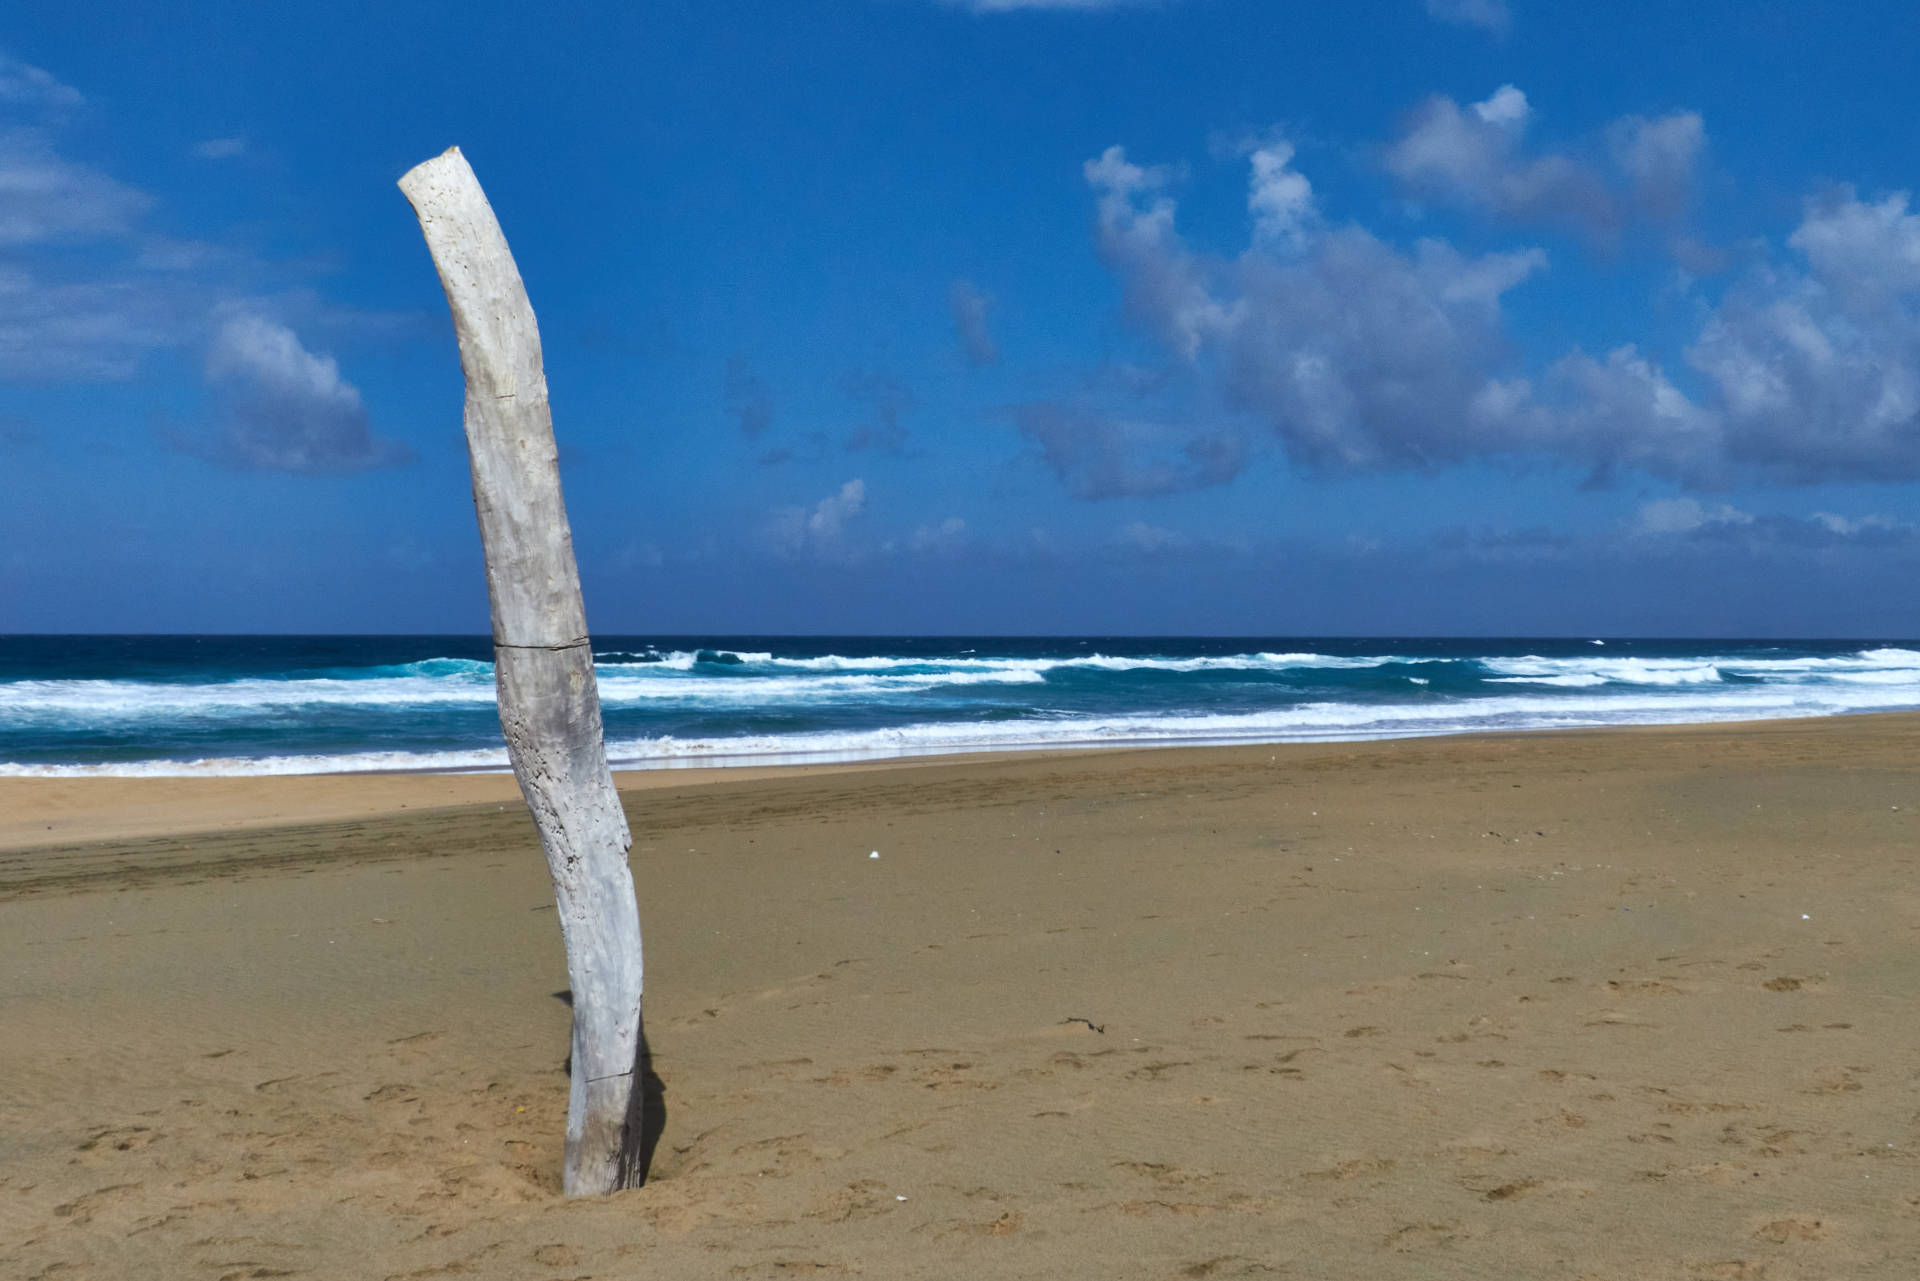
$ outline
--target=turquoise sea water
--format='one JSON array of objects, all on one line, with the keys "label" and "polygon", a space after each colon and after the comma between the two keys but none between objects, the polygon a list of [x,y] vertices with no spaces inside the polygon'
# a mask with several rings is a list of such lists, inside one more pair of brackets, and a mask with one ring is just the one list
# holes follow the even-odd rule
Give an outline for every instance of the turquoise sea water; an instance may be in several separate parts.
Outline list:
[{"label": "turquoise sea water", "polygon": [[[596,637],[595,650],[611,760],[622,768],[860,759],[955,751],[1145,744],[1271,742],[1630,724],[1703,722],[1920,708],[1920,641],[1783,642],[1604,639],[655,637]],[[493,697],[490,643],[483,637],[0,636],[0,776],[249,774],[506,768]]]}]

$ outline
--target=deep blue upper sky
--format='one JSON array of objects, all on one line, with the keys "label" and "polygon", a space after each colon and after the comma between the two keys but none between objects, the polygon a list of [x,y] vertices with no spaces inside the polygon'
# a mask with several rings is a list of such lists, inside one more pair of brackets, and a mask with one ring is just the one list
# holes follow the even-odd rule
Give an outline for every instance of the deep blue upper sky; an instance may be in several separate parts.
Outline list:
[{"label": "deep blue upper sky", "polygon": [[1907,207],[1920,167],[1910,5],[1723,2],[1566,5],[1530,0],[764,0],[573,4],[14,2],[0,16],[0,631],[484,631],[487,616],[459,426],[461,380],[444,302],[397,176],[453,143],[466,151],[499,213],[538,311],[589,615],[597,631],[1920,635],[1920,216]]}]

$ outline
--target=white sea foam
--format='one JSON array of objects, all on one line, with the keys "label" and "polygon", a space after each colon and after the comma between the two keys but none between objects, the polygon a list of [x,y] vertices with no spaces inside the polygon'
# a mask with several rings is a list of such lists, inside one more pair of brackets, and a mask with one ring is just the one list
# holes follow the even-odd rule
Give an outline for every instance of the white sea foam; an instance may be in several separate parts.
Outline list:
[{"label": "white sea foam", "polygon": [[1703,698],[1662,695],[1495,697],[1440,704],[1405,705],[1322,702],[1269,711],[1223,715],[1068,717],[960,724],[925,724],[856,733],[826,733],[703,739],[644,739],[609,742],[609,754],[621,767],[667,767],[683,764],[738,764],[759,761],[852,760],[953,752],[1163,744],[1213,744],[1360,739],[1484,731],[1741,720],[1824,715],[1920,706],[1920,683],[1905,687],[1831,687],[1818,691],[1747,686]]},{"label": "white sea foam", "polygon": [[598,682],[603,703],[611,704],[676,701],[706,705],[751,705],[765,703],[823,702],[962,686],[1044,683],[1043,673],[1012,669],[1004,671],[977,671],[799,676],[717,676],[696,680],[661,680],[602,672]]},{"label": "white sea foam", "polygon": [[[1747,651],[1662,658],[1591,652],[1570,656],[1335,656],[1306,652],[1263,652],[1188,658],[1127,657],[1093,653],[1044,658],[994,655],[776,658],[768,652],[732,651],[738,662],[699,661],[719,651],[670,651],[641,663],[642,652],[608,651],[599,660],[600,695],[608,709],[640,723],[718,724],[760,708],[819,725],[856,708],[860,719],[920,720],[893,728],[826,730],[788,735],[619,737],[608,748],[624,767],[723,765],[779,760],[848,760],[943,752],[1162,743],[1290,741],[1618,724],[1702,722],[1920,707],[1920,649],[1880,647],[1821,657]],[[350,673],[197,683],[120,680],[0,681],[0,755],[7,731],[101,733],[128,741],[275,741],[279,728],[326,724],[373,744],[388,736],[381,726],[451,726],[438,742],[476,741],[474,713],[491,713],[493,666],[481,660],[438,658]],[[1377,681],[1370,695],[1210,715],[1128,711],[1127,673],[1222,673],[1229,688],[1236,671],[1269,688],[1248,701],[1284,702],[1291,687],[1321,683],[1316,673],[1389,665],[1451,664],[1484,682],[1480,696],[1405,699],[1405,685]],[[229,775],[505,768],[504,752],[477,744],[465,750],[354,752],[56,765],[0,764],[0,776]],[[995,687],[1008,687],[1025,711],[1005,719],[925,722],[979,700]],[[1239,701],[1241,694],[1209,680],[1205,698]],[[1177,683],[1155,680],[1153,698],[1178,700]],[[379,719],[387,713],[411,713],[406,721]]]},{"label": "white sea foam", "polygon": [[1832,673],[1830,679],[1843,682],[1866,684],[1895,685],[1909,684],[1920,682],[1920,670],[1909,669],[1905,670],[1894,669],[1890,670],[1839,672]]},{"label": "white sea foam", "polygon": [[1521,680],[1562,685],[1585,685],[1607,683],[1638,685],[1673,685],[1713,683],[1721,680],[1720,671],[1714,663],[1696,659],[1676,660],[1629,658],[1618,659],[1602,658],[1548,659],[1535,656],[1517,658],[1485,659],[1480,661],[1487,671],[1501,673],[1489,680]]},{"label": "white sea foam", "polygon": [[[1380,657],[1345,658],[1307,653],[1268,653],[1184,659],[1129,658],[1094,655],[1052,659],[975,657],[905,658],[900,657],[777,659],[765,652],[729,651],[740,663],[699,663],[696,651],[672,651],[655,662],[619,661],[626,653],[611,653],[597,665],[601,697],[610,706],[682,702],[717,706],[842,700],[974,685],[1032,685],[1056,671],[1272,672],[1307,669],[1363,669],[1391,662],[1445,661]],[[366,676],[253,679],[200,683],[143,682],[122,680],[32,680],[0,683],[0,724],[44,724],[77,717],[104,724],[166,719],[231,719],[333,708],[416,710],[486,705],[494,699],[492,664],[476,660],[442,658],[371,670]]]},{"label": "white sea foam", "polygon": [[149,683],[115,680],[16,681],[0,685],[0,720],[80,716],[107,722],[139,718],[242,715],[325,706],[365,708],[490,703],[495,695],[490,674],[488,679],[421,677],[338,679],[245,680],[199,684]]},{"label": "white sea foam", "polygon": [[1479,660],[1488,671],[1512,678],[1581,675],[1624,684],[1665,685],[1708,683],[1725,679],[1725,675],[1763,680],[1797,677],[1840,677],[1865,673],[1893,673],[1895,679],[1920,680],[1920,651],[1882,646],[1852,655],[1765,658],[1748,655],[1713,656],[1669,659],[1580,657],[1546,658],[1535,655],[1512,658],[1488,658]]},{"label": "white sea foam", "polygon": [[[1672,723],[1701,723],[1920,708],[1920,672],[1915,681],[1816,684],[1675,685],[1604,695],[1513,695],[1424,704],[1320,702],[1258,712],[1218,715],[1053,716],[983,722],[920,724],[873,730],[746,736],[626,738],[609,741],[608,756],[616,768],[657,768],[861,760],[961,752],[1163,745],[1348,740],[1460,733]],[[203,776],[365,772],[502,770],[506,765],[504,750],[392,752],[132,762],[94,765],[0,765],[0,777]]]},{"label": "white sea foam", "polygon": [[[715,650],[694,651],[609,651],[596,654],[596,664],[601,667],[616,666],[667,671],[690,671],[702,666],[714,667],[755,666],[772,663],[774,659],[770,652]],[[724,656],[704,664],[700,662],[700,655]]]},{"label": "white sea foam", "polygon": [[954,671],[1010,671],[1043,673],[1054,670],[1147,671],[1191,672],[1216,670],[1279,671],[1308,668],[1341,669],[1367,669],[1393,663],[1447,662],[1453,659],[1388,656],[1334,656],[1307,652],[1281,653],[1268,652],[1183,658],[1091,654],[1048,658],[976,656],[878,656],[862,657],[831,655],[803,658],[775,658],[771,654],[740,651],[707,651],[729,654],[741,662],[697,664],[694,651],[663,652],[645,661],[631,651],[610,651],[596,657],[600,670],[683,671],[739,668],[747,671],[884,673],[912,669],[934,669]]},{"label": "white sea foam", "polygon": [[1573,688],[1598,686],[1610,683],[1607,676],[1591,673],[1562,673],[1547,675],[1489,677],[1487,682],[1495,684],[1531,684]]},{"label": "white sea foam", "polygon": [[489,750],[438,752],[380,752],[337,755],[299,755],[211,758],[39,766],[0,763],[0,777],[80,778],[91,777],[234,777],[369,773],[412,773],[503,772],[509,767],[505,748]]}]

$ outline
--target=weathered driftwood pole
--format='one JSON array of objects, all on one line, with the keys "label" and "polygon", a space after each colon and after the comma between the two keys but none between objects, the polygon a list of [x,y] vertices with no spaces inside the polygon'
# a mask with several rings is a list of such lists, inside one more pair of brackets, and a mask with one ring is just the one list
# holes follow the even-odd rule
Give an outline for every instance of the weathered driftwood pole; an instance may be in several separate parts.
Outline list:
[{"label": "weathered driftwood pole", "polygon": [[454,148],[410,170],[398,183],[415,210],[450,305],[466,384],[464,421],[491,604],[499,711],[515,775],[535,821],[552,876],[571,984],[573,1017],[570,1099],[563,1184],[567,1195],[597,1194],[637,1185],[642,1178],[642,951],[637,907],[626,855],[632,841],[606,761],[601,714],[577,569],[561,489],[539,335],[527,293],[496,218],[466,159]]}]

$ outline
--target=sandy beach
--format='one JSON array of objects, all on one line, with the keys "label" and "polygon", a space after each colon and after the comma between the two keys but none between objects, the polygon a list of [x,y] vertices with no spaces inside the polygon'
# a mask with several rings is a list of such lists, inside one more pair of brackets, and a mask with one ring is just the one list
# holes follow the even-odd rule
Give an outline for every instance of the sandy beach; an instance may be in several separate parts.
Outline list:
[{"label": "sandy beach", "polygon": [[224,780],[8,780],[0,800],[0,1275],[28,1278],[1209,1277],[1911,1279],[1920,1264],[1920,717],[1906,714],[1759,724],[1319,745],[1012,756],[830,769],[625,776],[647,953],[647,1022],[668,1115],[648,1186],[606,1199],[558,1196],[567,1024],[565,973],[544,867],[509,778],[413,776]]}]

